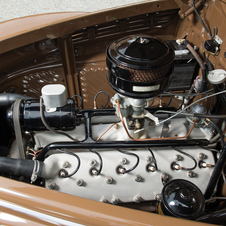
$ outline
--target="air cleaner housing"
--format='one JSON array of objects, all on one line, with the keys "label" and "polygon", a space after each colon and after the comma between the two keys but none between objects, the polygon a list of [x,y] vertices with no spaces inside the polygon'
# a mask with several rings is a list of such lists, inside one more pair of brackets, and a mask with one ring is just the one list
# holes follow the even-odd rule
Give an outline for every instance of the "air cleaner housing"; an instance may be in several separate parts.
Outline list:
[{"label": "air cleaner housing", "polygon": [[108,80],[113,89],[123,95],[134,98],[148,98],[156,96],[164,91],[170,85],[170,76],[173,70],[174,52],[168,44],[155,37],[144,35],[135,35],[122,38],[115,41],[108,46],[106,53],[107,57],[106,62],[109,69],[108,76]]}]

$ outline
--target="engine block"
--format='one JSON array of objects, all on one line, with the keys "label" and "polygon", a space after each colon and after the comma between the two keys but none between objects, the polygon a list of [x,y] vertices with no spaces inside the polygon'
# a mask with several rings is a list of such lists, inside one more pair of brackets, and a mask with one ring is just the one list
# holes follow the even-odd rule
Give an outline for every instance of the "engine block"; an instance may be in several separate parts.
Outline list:
[{"label": "engine block", "polygon": [[185,152],[194,157],[198,164],[194,170],[177,170],[173,168],[173,164],[177,164],[185,168],[189,168],[194,166],[194,161],[189,157],[178,152],[172,148],[151,148],[153,154],[147,149],[128,150],[121,149],[129,153],[135,153],[139,158],[139,164],[133,171],[123,174],[118,171],[120,167],[127,170],[131,168],[136,164],[137,160],[135,156],[129,155],[112,149],[104,150],[95,150],[101,155],[103,163],[102,169],[99,175],[92,174],[93,169],[99,170],[100,165],[100,161],[97,155],[86,150],[82,151],[75,151],[81,161],[81,165],[77,173],[71,177],[67,178],[60,177],[60,171],[64,170],[70,174],[75,170],[78,165],[77,159],[71,155],[63,153],[59,153],[51,154],[44,162],[45,165],[43,174],[47,177],[45,185],[46,187],[66,193],[98,201],[109,202],[115,204],[119,202],[137,202],[151,200],[155,199],[162,189],[164,184],[169,180],[176,179],[185,179],[190,181],[197,185],[204,194],[204,192],[212,172],[212,168],[205,168],[200,166],[200,161],[215,165],[212,153],[199,147],[178,147],[181,151]]}]

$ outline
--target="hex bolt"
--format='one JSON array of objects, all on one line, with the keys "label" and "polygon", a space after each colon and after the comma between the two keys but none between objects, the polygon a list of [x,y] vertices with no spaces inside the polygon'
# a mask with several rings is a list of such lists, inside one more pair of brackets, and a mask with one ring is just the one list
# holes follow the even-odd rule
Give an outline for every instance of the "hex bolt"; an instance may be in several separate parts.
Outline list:
[{"label": "hex bolt", "polygon": [[79,186],[81,186],[85,183],[84,182],[82,179],[78,179],[80,180],[77,180],[76,184]]},{"label": "hex bolt", "polygon": [[161,178],[164,180],[168,180],[169,178],[169,174],[165,173],[162,173]]},{"label": "hex bolt", "polygon": [[65,161],[62,165],[63,168],[67,168],[69,166],[69,162],[67,161]]},{"label": "hex bolt", "polygon": [[146,161],[148,162],[152,162],[153,161],[153,157],[151,156],[147,156]]},{"label": "hex bolt", "polygon": [[134,176],[134,180],[137,182],[141,182],[142,181],[142,177],[138,174]]},{"label": "hex bolt", "polygon": [[112,177],[108,177],[106,181],[107,184],[112,184],[113,182],[113,178]]},{"label": "hex bolt", "polygon": [[136,195],[133,199],[135,203],[139,203],[143,200],[142,199],[141,197],[137,195],[137,197]]},{"label": "hex bolt", "polygon": [[119,203],[119,199],[115,197],[113,197],[111,201],[112,204],[117,205]]},{"label": "hex bolt", "polygon": [[133,120],[129,121],[129,126],[132,126],[133,125],[133,121],[131,121]]},{"label": "hex bolt", "polygon": [[90,161],[90,165],[93,166],[95,166],[97,163],[98,162],[94,159]]},{"label": "hex bolt", "polygon": [[205,159],[207,156],[203,153],[199,153],[198,157],[201,159]]},{"label": "hex bolt", "polygon": [[155,199],[155,200],[160,201],[161,201],[161,194],[156,194]]},{"label": "hex bolt", "polygon": [[54,182],[50,182],[48,185],[49,189],[54,189],[56,185],[56,183]]},{"label": "hex bolt", "polygon": [[121,164],[124,165],[129,161],[125,158],[122,158],[120,161]]},{"label": "hex bolt", "polygon": [[183,158],[181,155],[176,154],[174,157],[174,158],[176,161],[180,161],[184,159]]},{"label": "hex bolt", "polygon": [[119,129],[120,128],[119,124],[115,124],[114,127],[115,129]]},{"label": "hex bolt", "polygon": [[104,198],[102,198],[98,201],[104,203],[108,203],[108,200]]},{"label": "hex bolt", "polygon": [[192,171],[190,171],[189,170],[188,175],[190,178],[194,178],[196,175],[196,173]]}]

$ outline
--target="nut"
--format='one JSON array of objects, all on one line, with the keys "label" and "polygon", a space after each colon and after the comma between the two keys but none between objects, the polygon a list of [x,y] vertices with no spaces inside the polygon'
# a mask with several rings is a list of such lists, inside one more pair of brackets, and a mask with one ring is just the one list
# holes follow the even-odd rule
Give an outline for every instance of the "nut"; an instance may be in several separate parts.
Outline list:
[{"label": "nut", "polygon": [[142,200],[143,199],[139,196],[135,196],[133,199],[135,203],[140,203]]},{"label": "nut", "polygon": [[207,156],[203,153],[199,153],[198,157],[201,159],[205,159]]},{"label": "nut", "polygon": [[181,155],[176,154],[174,157],[174,158],[176,161],[180,161],[184,159],[183,158]]},{"label": "nut", "polygon": [[142,181],[142,177],[138,174],[134,176],[134,180],[137,182],[141,182]]},{"label": "nut", "polygon": [[95,166],[97,163],[98,162],[94,159],[90,161],[90,165],[93,166]]},{"label": "nut", "polygon": [[113,182],[113,178],[112,177],[108,177],[106,181],[107,184],[112,184]]},{"label": "nut", "polygon": [[122,158],[120,161],[121,164],[124,165],[129,161],[125,158]]},{"label": "nut", "polygon": [[56,185],[55,182],[50,182],[48,185],[49,189],[54,189]]},{"label": "nut", "polygon": [[165,173],[161,173],[163,174],[161,176],[163,180],[168,180],[169,178],[169,174]]},{"label": "nut", "polygon": [[161,194],[156,194],[155,199],[155,200],[160,201],[161,201]]},{"label": "nut", "polygon": [[146,161],[148,162],[152,162],[153,161],[153,157],[151,156],[147,156]]},{"label": "nut", "polygon": [[67,161],[65,161],[62,165],[63,168],[67,168],[69,166],[69,162]]},{"label": "nut", "polygon": [[84,182],[82,179],[78,179],[80,180],[77,180],[76,184],[79,186],[81,186],[85,183]]},{"label": "nut", "polygon": [[119,203],[119,199],[115,197],[113,197],[111,201],[112,204],[117,205]]},{"label": "nut", "polygon": [[188,175],[190,178],[194,178],[196,175],[197,174],[192,171],[190,171],[189,170]]}]

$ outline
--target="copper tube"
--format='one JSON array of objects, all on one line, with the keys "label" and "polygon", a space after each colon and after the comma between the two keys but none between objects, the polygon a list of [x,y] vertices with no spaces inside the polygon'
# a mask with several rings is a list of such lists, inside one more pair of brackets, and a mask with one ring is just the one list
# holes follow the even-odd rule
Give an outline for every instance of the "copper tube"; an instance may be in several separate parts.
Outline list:
[{"label": "copper tube", "polygon": [[120,103],[119,100],[116,100],[116,101],[118,107],[120,119],[125,130],[129,138],[135,141],[144,141],[159,140],[164,140],[179,139],[183,139],[188,137],[192,131],[194,127],[197,120],[195,119],[193,124],[190,130],[187,134],[187,135],[180,137],[174,137],[158,138],[152,138],[142,139],[138,139],[131,137],[128,131],[124,122],[120,107]]},{"label": "copper tube", "polygon": [[115,125],[118,123],[115,123],[113,124],[103,133],[98,137],[96,141],[97,141],[106,133]]}]

